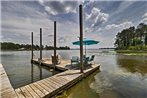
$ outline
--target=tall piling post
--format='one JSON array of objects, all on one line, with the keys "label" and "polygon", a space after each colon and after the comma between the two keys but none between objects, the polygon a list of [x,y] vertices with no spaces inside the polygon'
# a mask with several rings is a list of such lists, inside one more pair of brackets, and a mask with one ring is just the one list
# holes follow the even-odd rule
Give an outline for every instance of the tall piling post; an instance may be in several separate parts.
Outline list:
[{"label": "tall piling post", "polygon": [[54,69],[55,71],[56,61],[56,21],[54,21]]},{"label": "tall piling post", "polygon": [[40,62],[42,59],[42,28],[40,28]]},{"label": "tall piling post", "polygon": [[79,7],[79,19],[80,33],[80,63],[81,67],[80,70],[82,74],[83,72],[83,8],[81,4]]},{"label": "tall piling post", "polygon": [[33,32],[31,32],[31,45],[32,43],[31,52],[31,63],[33,60],[33,53],[34,55],[33,50],[34,47],[33,42]]}]

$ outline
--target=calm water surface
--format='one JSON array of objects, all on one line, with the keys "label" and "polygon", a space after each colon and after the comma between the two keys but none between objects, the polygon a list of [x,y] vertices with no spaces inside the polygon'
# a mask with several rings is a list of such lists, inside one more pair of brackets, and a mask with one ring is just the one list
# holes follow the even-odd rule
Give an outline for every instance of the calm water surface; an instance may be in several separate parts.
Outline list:
[{"label": "calm water surface", "polygon": [[[97,63],[101,64],[100,71],[98,71],[91,75],[90,76],[71,88],[62,95],[58,97],[67,98],[147,98],[147,56],[129,56],[117,54],[112,51],[109,52],[109,53],[98,50],[88,50],[87,55],[92,55],[93,53],[96,57],[95,58],[95,63]],[[3,64],[6,71],[13,86],[16,87],[30,83],[33,81],[37,81],[41,78],[45,78],[50,76],[55,73],[49,71],[51,70],[50,69],[45,67],[41,68],[42,73],[40,73],[40,67],[35,65],[31,65],[30,62],[30,55],[31,55],[29,51],[20,51],[16,52],[2,52],[1,55],[2,64]],[[68,50],[64,51],[58,51],[63,58],[71,58],[72,56],[79,55],[79,51],[77,50]],[[50,57],[50,55],[54,52],[50,51],[43,51],[43,57]],[[39,51],[35,52],[35,56],[39,58]]]}]

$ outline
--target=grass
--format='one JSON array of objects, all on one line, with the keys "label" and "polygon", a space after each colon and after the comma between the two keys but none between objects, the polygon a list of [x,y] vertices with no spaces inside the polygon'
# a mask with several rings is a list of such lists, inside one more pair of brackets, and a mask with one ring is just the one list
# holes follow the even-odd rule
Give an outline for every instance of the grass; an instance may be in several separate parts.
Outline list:
[{"label": "grass", "polygon": [[147,56],[147,51],[139,50],[116,50],[116,52],[121,54],[128,55],[143,55]]}]

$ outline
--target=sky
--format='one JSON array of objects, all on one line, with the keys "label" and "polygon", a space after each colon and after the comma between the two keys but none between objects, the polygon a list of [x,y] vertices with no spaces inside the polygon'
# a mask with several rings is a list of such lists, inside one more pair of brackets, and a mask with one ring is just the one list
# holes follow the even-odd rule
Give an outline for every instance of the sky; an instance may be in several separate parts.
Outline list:
[{"label": "sky", "polygon": [[75,1],[60,0],[56,1],[43,0],[29,1],[20,1],[16,0],[18,1],[1,1],[1,33],[0,38],[2,42],[6,41],[18,43],[23,44],[31,44],[31,32],[34,32],[34,42],[35,44],[39,44],[39,36],[40,28],[42,28],[43,32],[43,44],[46,45],[53,45],[54,27],[53,29],[54,23],[55,20],[57,23],[57,46],[69,46],[72,48],[77,48],[80,46],[76,46],[72,45],[72,42],[77,41],[79,36],[79,5],[82,4],[83,6],[84,36],[84,38],[86,38],[95,40],[100,41],[100,43],[96,45],[88,46],[88,48],[99,48],[114,47],[115,38],[116,34],[122,30],[131,26],[135,26],[135,27],[140,23],[147,23],[147,2],[145,1],[112,1],[108,0],[102,1],[103,0],[96,1],[92,0],[88,1],[81,0]]}]

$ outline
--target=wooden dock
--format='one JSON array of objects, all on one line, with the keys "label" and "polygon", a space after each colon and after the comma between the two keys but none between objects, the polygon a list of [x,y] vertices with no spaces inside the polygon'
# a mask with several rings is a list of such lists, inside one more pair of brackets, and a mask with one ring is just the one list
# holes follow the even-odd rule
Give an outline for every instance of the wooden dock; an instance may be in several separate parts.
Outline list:
[{"label": "wooden dock", "polygon": [[[17,89],[15,89],[15,91],[19,97],[24,97],[22,98],[31,97],[38,97],[36,98],[43,97],[48,97],[46,98],[54,97],[60,93],[64,92],[66,90],[83,79],[84,78],[86,77],[95,71],[99,69],[99,65],[93,64],[90,69],[89,67],[87,70],[84,70],[84,73],[80,73],[80,70],[73,70],[69,68],[68,70],[67,64],[68,65],[70,65],[70,60],[62,60],[62,63],[56,66],[57,69],[65,70],[67,70],[63,72],[50,77],[36,82],[30,84],[19,88]],[[42,65],[48,66],[49,67],[53,67],[53,64],[52,64],[50,59],[43,59]],[[40,62],[36,59],[34,59],[33,61],[34,63],[38,63]]]},{"label": "wooden dock", "polygon": [[2,64],[0,64],[0,98],[16,98],[17,96],[15,93],[14,89],[13,89],[12,85],[11,85],[7,75],[4,69]]},{"label": "wooden dock", "polygon": [[[80,70],[78,69],[72,69],[69,67],[70,63],[70,60],[62,60],[62,63],[58,65],[56,65],[56,68],[63,71],[63,70],[65,71],[58,74],[52,76],[48,78],[44,79],[38,81],[22,87],[15,89],[13,89],[2,66],[0,67],[2,71],[1,72],[2,87],[1,92],[2,98],[49,98],[54,97],[61,93],[65,91],[74,85],[79,82],[86,77],[97,70],[98,70],[100,65],[96,64],[91,65],[91,66],[92,67],[85,70],[84,69],[84,73],[80,73]],[[43,59],[42,65],[48,66],[49,67],[53,67],[53,65],[51,63],[51,59]],[[35,60],[34,58],[33,63],[39,63],[39,62],[36,58]]]}]

